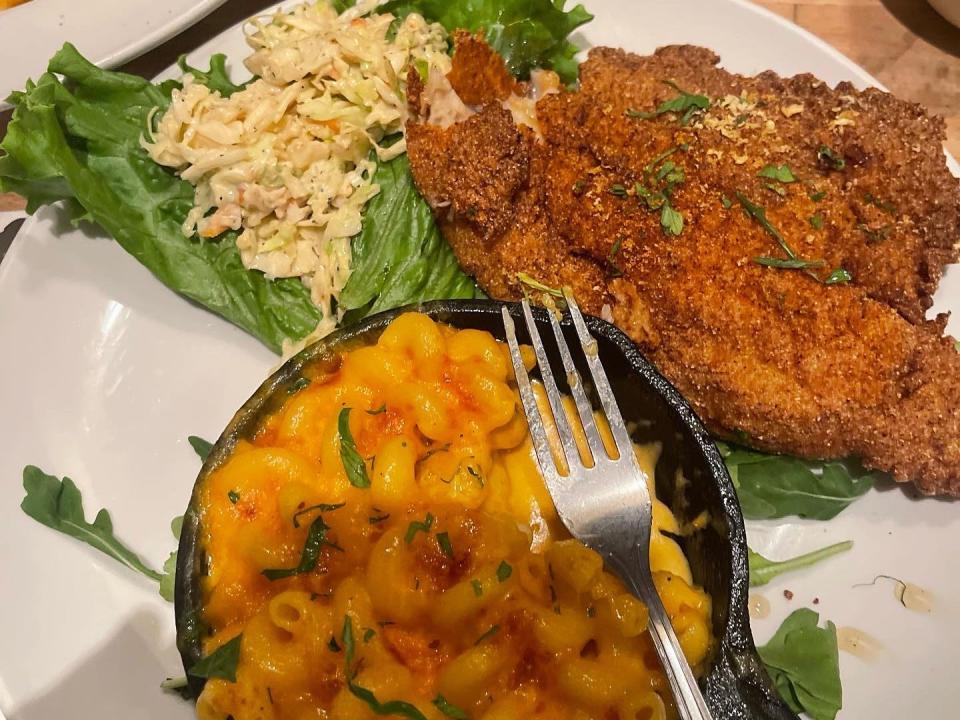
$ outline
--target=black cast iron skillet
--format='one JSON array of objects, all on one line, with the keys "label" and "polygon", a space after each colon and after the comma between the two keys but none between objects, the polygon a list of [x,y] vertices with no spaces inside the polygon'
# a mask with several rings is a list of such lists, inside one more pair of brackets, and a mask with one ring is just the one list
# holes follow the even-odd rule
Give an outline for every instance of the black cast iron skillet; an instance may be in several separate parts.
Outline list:
[{"label": "black cast iron skillet", "polygon": [[[713,599],[713,632],[718,641],[702,683],[715,720],[796,720],[796,715],[782,702],[771,684],[752,641],[747,606],[748,582],[747,547],[743,520],[731,480],[716,447],[698,417],[674,387],[654,369],[631,340],[611,324],[589,316],[586,323],[597,341],[600,355],[621,408],[637,442],[660,442],[663,448],[655,470],[657,496],[668,505],[684,525],[706,510],[710,519],[705,528],[679,540],[689,559],[694,578]],[[214,470],[227,460],[238,440],[251,438],[264,420],[289,398],[288,389],[310,368],[349,348],[374,342],[387,325],[404,310],[416,309],[454,327],[482,329],[504,340],[500,309],[505,303],[490,301],[437,301],[379,314],[330,335],[296,355],[275,372],[238,411],[217,442],[200,471],[185,518],[179,547],[175,599],[178,646],[186,669],[200,659],[203,633],[201,580],[207,564],[200,537],[197,490]],[[534,315],[544,338],[551,338],[546,310],[535,309]],[[521,343],[526,340],[518,304],[507,304],[516,320]],[[547,340],[547,351],[554,366],[561,368],[558,350]],[[571,347],[578,342],[571,323],[562,325]],[[201,679],[190,678],[191,692],[197,696],[202,688]],[[582,377],[590,377],[585,368],[581,368]],[[558,380],[566,374],[554,371]]]}]

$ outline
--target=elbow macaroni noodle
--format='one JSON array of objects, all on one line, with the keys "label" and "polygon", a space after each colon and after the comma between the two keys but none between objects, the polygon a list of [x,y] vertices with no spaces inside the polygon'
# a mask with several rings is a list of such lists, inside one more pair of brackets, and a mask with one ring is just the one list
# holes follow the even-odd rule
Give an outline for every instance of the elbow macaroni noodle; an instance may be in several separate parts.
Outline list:
[{"label": "elbow macaroni noodle", "polygon": [[[658,720],[674,717],[668,686],[646,629],[647,611],[603,565],[601,557],[570,537],[557,517],[534,459],[505,347],[484,331],[451,329],[421,314],[406,313],[391,323],[376,344],[342,353],[335,368],[317,376],[266,421],[253,441],[239,443],[232,457],[204,483],[200,495],[202,539],[209,561],[204,583],[205,654],[243,633],[235,681],[209,679],[196,705],[200,720],[363,720],[376,717],[373,706],[348,685],[343,630],[347,617],[353,630],[353,685],[370,691],[379,703],[402,700],[431,720],[464,716],[477,720],[528,718]],[[680,531],[668,507],[655,501],[651,561],[656,583],[688,659],[695,667],[706,659],[711,645],[709,596],[692,584],[689,566],[678,544],[655,530]],[[328,528],[313,570],[271,581],[261,571],[298,566],[310,526],[319,516]],[[337,416],[348,407],[350,433],[370,479],[369,488],[355,487],[343,466]],[[650,479],[658,448],[636,447]]]}]

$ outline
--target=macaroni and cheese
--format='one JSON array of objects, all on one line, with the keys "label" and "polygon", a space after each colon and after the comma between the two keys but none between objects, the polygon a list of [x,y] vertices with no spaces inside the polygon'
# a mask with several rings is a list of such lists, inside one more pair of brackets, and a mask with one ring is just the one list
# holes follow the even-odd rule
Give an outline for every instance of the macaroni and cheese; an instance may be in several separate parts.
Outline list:
[{"label": "macaroni and cheese", "polygon": [[[656,720],[673,716],[668,685],[646,629],[647,609],[604,567],[600,556],[569,536],[557,517],[535,461],[505,347],[484,331],[452,329],[416,312],[395,318],[375,344],[347,351],[303,381],[249,442],[242,440],[228,460],[206,480],[199,491],[201,540],[209,561],[202,583],[206,656],[240,637],[234,681],[222,676],[208,680],[196,706],[201,720],[307,719],[358,720],[375,717],[504,719],[525,718]],[[694,585],[681,547],[659,530],[680,531],[668,507],[656,501],[651,561],[656,583],[689,661],[696,667],[706,659],[711,645],[709,596]],[[650,479],[658,448],[636,447]]]}]

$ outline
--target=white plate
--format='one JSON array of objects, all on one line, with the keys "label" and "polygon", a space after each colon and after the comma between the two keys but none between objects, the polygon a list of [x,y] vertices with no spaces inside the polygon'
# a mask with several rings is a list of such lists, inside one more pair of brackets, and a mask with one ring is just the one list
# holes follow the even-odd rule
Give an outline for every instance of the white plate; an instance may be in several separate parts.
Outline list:
[{"label": "white plate", "polygon": [[[170,292],[110,240],[67,228],[49,209],[26,225],[0,268],[0,439],[0,503],[5,521],[0,526],[0,570],[3,613],[0,617],[0,709],[10,720],[192,718],[191,706],[158,690],[161,679],[182,672],[174,645],[173,613],[151,584],[88,548],[36,524],[16,509],[22,497],[19,479],[23,464],[34,463],[51,473],[71,475],[84,492],[89,517],[102,505],[112,510],[117,533],[158,567],[173,547],[168,521],[183,512],[199,463],[185,440],[190,433],[213,439],[277,360],[252,338]],[[876,637],[885,648],[871,664],[842,654],[845,718],[955,717],[960,694],[955,675],[960,622],[959,504],[933,500],[913,501],[897,489],[872,491],[831,522],[753,523],[749,531],[754,548],[776,558],[848,538],[857,546],[849,553],[802,574],[793,574],[762,589],[774,608],[769,619],[755,624],[757,638],[764,642],[787,613],[820,598],[815,608],[841,626],[854,626]],[[735,0],[592,0],[589,7],[597,16],[578,40],[646,52],[675,41],[714,47],[729,69],[752,74],[770,68],[784,74],[809,71],[832,83],[848,78],[862,87],[872,82],[868,75],[819,41],[770,14]],[[898,576],[934,592],[935,608],[929,616],[910,612],[896,603],[889,585],[853,588],[879,574]],[[197,51],[195,62],[215,51],[227,52],[237,67],[245,52],[242,38],[235,29]],[[937,309],[960,308],[960,272],[949,272],[937,297]],[[792,602],[782,596],[787,587],[795,593]]]},{"label": "white plate", "polygon": [[71,0],[31,0],[26,3],[0,13],[0,105],[11,91],[22,89],[28,78],[35,79],[45,72],[49,59],[66,42],[72,42],[85,57],[101,67],[114,67],[160,44],[196,22],[222,4],[224,0]]}]

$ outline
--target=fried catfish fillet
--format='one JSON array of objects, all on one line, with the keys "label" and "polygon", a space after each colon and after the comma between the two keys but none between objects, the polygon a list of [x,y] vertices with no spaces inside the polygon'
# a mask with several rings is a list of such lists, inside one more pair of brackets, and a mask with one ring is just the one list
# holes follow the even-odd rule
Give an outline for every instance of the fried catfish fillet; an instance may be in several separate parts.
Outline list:
[{"label": "fried catfish fillet", "polygon": [[690,46],[666,47],[647,58],[608,48],[595,49],[581,68],[580,90],[543,93],[536,101],[532,120],[516,110],[519,95],[531,95],[532,86],[512,83],[502,62],[479,39],[459,34],[451,89],[470,99],[457,122],[442,128],[430,121],[429,94],[413,75],[407,142],[413,175],[464,268],[494,297],[513,300],[523,295],[517,273],[526,273],[549,285],[570,285],[587,311],[610,318],[637,342],[651,361],[678,387],[713,431],[728,438],[746,435],[754,448],[812,458],[860,457],[865,465],[915,483],[922,493],[960,496],[960,355],[943,332],[946,318],[924,319],[945,264],[957,261],[960,188],[944,164],[944,122],[888,94],[842,84],[832,89],[809,75],[783,79],[769,72],[746,78],[719,69],[713,52]]}]

